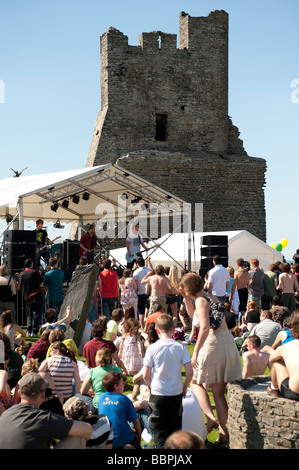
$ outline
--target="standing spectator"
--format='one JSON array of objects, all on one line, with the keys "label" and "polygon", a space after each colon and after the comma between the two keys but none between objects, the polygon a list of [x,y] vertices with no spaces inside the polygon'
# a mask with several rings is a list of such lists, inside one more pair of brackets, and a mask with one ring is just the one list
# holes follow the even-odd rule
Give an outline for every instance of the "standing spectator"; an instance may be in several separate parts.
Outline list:
[{"label": "standing spectator", "polygon": [[[141,256],[136,259],[137,268],[133,273],[133,278],[137,285],[138,304],[137,305],[140,324],[142,329],[144,328],[144,320],[147,298],[148,300],[148,296],[146,293],[146,286],[141,283],[142,280],[150,271],[152,267],[150,263],[150,266],[146,268],[144,259]],[[150,262],[150,257],[148,261]]]},{"label": "standing spectator", "polygon": [[128,306],[134,306],[134,315],[137,320],[137,304],[138,300],[137,295],[137,284],[133,278],[133,274],[131,269],[125,269],[122,277],[119,281],[120,288],[121,292],[121,305],[124,310]]},{"label": "standing spectator", "polygon": [[264,289],[264,293],[262,297],[262,309],[265,310],[269,310],[271,307],[273,297],[277,295],[277,293],[276,289],[278,285],[278,273],[280,272],[279,268],[276,264],[272,264],[269,266],[269,270],[264,273],[263,285]]},{"label": "standing spectator", "polygon": [[228,301],[231,293],[232,286],[234,281],[234,277],[235,271],[233,267],[232,266],[228,266],[227,269],[229,273],[229,282],[226,294],[227,295],[227,299]]},{"label": "standing spectator", "polygon": [[23,376],[19,383],[19,387],[21,398],[21,402],[13,406],[0,416],[0,449],[49,449],[53,439],[59,439],[63,440],[68,436],[80,436],[87,440],[89,439],[92,433],[92,427],[87,423],[67,419],[51,412],[39,409],[45,398],[46,383],[42,377],[36,371]]},{"label": "standing spectator", "polygon": [[272,315],[270,311],[266,310],[261,312],[260,317],[261,322],[254,326],[250,332],[249,336],[255,335],[259,336],[261,340],[261,345],[260,347],[262,350],[265,345],[272,346],[275,340],[277,335],[282,329],[280,324],[272,320]]},{"label": "standing spectator", "polygon": [[10,276],[7,265],[5,264],[0,266],[0,315],[3,311],[10,310],[12,313],[15,320],[16,318],[16,312],[14,298],[20,286],[19,283],[19,277],[20,277],[19,273],[16,273],[17,281],[14,280],[13,276]]},{"label": "standing spectator", "polygon": [[47,299],[48,307],[55,309],[58,317],[62,303],[64,298],[63,289],[63,285],[65,281],[65,276],[63,271],[58,268],[58,261],[56,257],[51,257],[49,261],[50,271],[46,272],[44,276],[43,284],[47,289],[47,294],[48,292]]},{"label": "standing spectator", "polygon": [[[291,265],[291,269],[292,273],[296,276],[296,278],[299,285],[299,264],[293,264],[295,265]],[[296,292],[295,293],[296,305],[296,309],[298,309],[299,307],[299,295],[298,291]]]},{"label": "standing spectator", "polygon": [[294,254],[292,259],[293,259],[295,264],[299,264],[299,249],[297,249],[295,254]]},{"label": "standing spectator", "polygon": [[27,336],[33,336],[37,334],[41,325],[41,322],[44,309],[44,297],[42,291],[42,279],[40,273],[33,266],[33,259],[27,258],[24,263],[25,269],[20,275],[20,284],[22,288],[23,296],[25,301],[27,317]]},{"label": "standing spectator", "polygon": [[299,292],[299,287],[297,279],[295,274],[291,273],[290,264],[288,263],[283,263],[281,267],[281,273],[279,277],[279,283],[277,288],[281,293],[281,301],[284,306],[288,308],[291,314],[296,308],[296,303],[295,292]]},{"label": "standing spectator", "polygon": [[138,330],[140,325],[138,320],[134,318],[129,318],[123,325],[121,342],[119,350],[119,355],[124,363],[129,375],[134,375],[138,373],[142,368],[143,364],[143,357],[144,353],[143,348]]},{"label": "standing spectator", "polygon": [[[167,293],[166,298],[166,303],[167,307],[170,306],[172,316],[174,321],[174,326],[176,327],[177,326],[178,318],[178,292],[175,294],[171,293],[171,294]],[[179,285],[178,273],[178,269],[177,266],[171,266],[169,270],[168,276],[167,276],[173,288],[177,291],[178,291]]]},{"label": "standing spectator", "polygon": [[208,293],[210,293],[217,297],[220,302],[226,302],[227,300],[226,294],[229,283],[229,273],[227,269],[222,265],[220,261],[220,257],[216,254],[213,258],[214,269],[213,267],[209,272],[208,279]]},{"label": "standing spectator", "polygon": [[[189,353],[186,347],[182,344],[172,339],[174,328],[173,318],[167,314],[161,314],[156,321],[156,330],[160,339],[148,347],[145,355],[144,362],[143,376],[151,392],[149,400],[150,415],[149,422],[150,428],[154,437],[155,445],[157,449],[162,449],[167,438],[173,432],[182,428],[182,416],[181,412],[182,400],[185,395],[191,380],[193,372]],[[185,381],[183,383],[181,372],[182,366],[184,366],[186,373]]]},{"label": "standing spectator", "polygon": [[111,314],[114,309],[118,308],[119,300],[119,280],[117,272],[111,269],[111,260],[106,258],[103,262],[103,271],[100,272],[98,280],[98,290],[101,297],[101,309],[102,315],[106,316],[109,320],[111,318]]},{"label": "standing spectator", "polygon": [[248,300],[253,301],[258,305],[259,309],[262,309],[262,304],[261,299],[264,293],[263,281],[264,279],[264,274],[263,270],[259,266],[259,261],[256,257],[250,260],[250,269],[249,273],[250,275]]},{"label": "standing spectator", "polygon": [[291,266],[291,270],[293,274],[295,274],[296,277],[299,284],[299,264],[292,264]]},{"label": "standing spectator", "polygon": [[151,315],[153,312],[153,306],[156,302],[160,304],[166,313],[166,293],[172,293],[176,295],[177,293],[176,289],[172,286],[169,279],[165,275],[164,265],[157,265],[154,271],[152,270],[142,279],[141,284],[149,284],[151,288],[150,305],[148,314]]},{"label": "standing spectator", "polygon": [[238,268],[234,275],[234,281],[232,287],[230,296],[228,301],[232,302],[233,295],[236,289],[238,292],[240,304],[239,305],[239,310],[241,314],[241,318],[238,321],[242,324],[244,321],[244,316],[246,311],[248,298],[248,293],[250,277],[248,270],[244,266],[245,262],[243,258],[238,258],[236,262]]},{"label": "standing spectator", "polygon": [[[219,317],[219,322],[215,323],[213,303],[217,301],[216,297],[204,291],[204,282],[202,278],[194,273],[188,273],[181,279],[180,288],[180,292],[184,296],[188,313],[193,320],[193,325],[199,329],[198,335],[191,360],[194,371],[191,386],[191,390],[196,396],[203,412],[206,416],[207,420],[207,434],[219,424],[219,442],[226,444],[228,439],[227,426],[228,406],[226,401],[225,394],[227,383],[236,380],[241,379],[242,373],[241,363],[239,355],[234,339],[227,326],[224,315]],[[211,386],[218,418],[219,422],[215,419],[207,390],[208,386]],[[193,306],[191,299],[195,299],[195,309]]]}]

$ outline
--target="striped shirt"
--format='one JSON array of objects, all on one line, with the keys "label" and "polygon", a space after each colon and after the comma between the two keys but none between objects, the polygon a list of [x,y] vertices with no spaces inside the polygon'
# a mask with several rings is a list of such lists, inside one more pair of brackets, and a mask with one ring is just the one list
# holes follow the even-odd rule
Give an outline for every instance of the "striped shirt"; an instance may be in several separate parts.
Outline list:
[{"label": "striped shirt", "polygon": [[89,440],[86,443],[86,449],[105,449],[107,444],[113,444],[113,430],[112,425],[109,420],[107,416],[101,414],[96,416],[92,416],[83,420],[92,425],[93,429],[92,435],[91,435]]},{"label": "striped shirt", "polygon": [[72,360],[66,356],[55,355],[49,367],[49,372],[51,376],[54,381],[53,394],[55,394],[59,392],[63,394],[64,400],[70,398],[73,394],[74,365]]}]

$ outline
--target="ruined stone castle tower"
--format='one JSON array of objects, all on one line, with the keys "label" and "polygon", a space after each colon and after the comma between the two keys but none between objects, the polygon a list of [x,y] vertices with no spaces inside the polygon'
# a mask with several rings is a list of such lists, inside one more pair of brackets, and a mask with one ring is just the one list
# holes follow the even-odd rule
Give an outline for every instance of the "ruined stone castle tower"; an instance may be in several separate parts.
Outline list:
[{"label": "ruined stone castle tower", "polygon": [[140,35],[139,46],[129,46],[127,36],[112,27],[101,37],[101,109],[98,116],[86,166],[93,166],[115,161],[121,166],[188,202],[203,203],[203,231],[248,230],[262,240],[266,239],[264,193],[266,163],[264,159],[248,156],[239,137],[239,132],[228,115],[228,14],[223,11],[213,11],[206,17],[192,17],[182,11],[179,20],[179,46],[176,35],[157,31]]}]

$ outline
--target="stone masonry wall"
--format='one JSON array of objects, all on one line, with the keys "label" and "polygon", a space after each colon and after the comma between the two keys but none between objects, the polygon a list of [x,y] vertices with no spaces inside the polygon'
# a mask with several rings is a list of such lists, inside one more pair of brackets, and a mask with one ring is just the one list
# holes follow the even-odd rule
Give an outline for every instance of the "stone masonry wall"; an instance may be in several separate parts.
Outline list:
[{"label": "stone masonry wall", "polygon": [[242,380],[234,382],[228,385],[228,405],[229,413],[228,417],[229,449],[299,449],[299,402],[291,400],[269,396],[266,392],[266,386],[270,381],[270,377],[264,376],[257,376],[246,380]]},{"label": "stone masonry wall", "polygon": [[[157,31],[140,34],[139,46],[129,46],[127,36],[112,27],[101,36],[101,109],[98,115],[86,165],[91,166],[114,162],[188,202],[203,203],[204,216],[203,231],[248,230],[262,240],[266,239],[264,193],[266,162],[262,159],[248,156],[239,137],[239,131],[228,116],[228,16],[226,11],[212,11],[207,17],[192,17],[182,11],[179,18],[179,46],[176,35]],[[156,137],[160,119],[165,120],[165,134],[163,138]]]},{"label": "stone masonry wall", "polygon": [[[87,164],[94,164],[114,162],[119,154],[138,149],[151,148],[170,148],[175,151],[203,151],[226,153],[228,145],[228,15],[220,10],[212,13],[206,18],[193,18],[182,12],[180,16],[180,45],[177,49],[177,35],[157,31],[140,35],[139,46],[128,46],[128,37],[114,28],[110,28],[101,38],[101,109],[98,118]],[[157,114],[167,115],[167,140],[163,142],[155,139]]]},{"label": "stone masonry wall", "polygon": [[[265,240],[265,213],[263,191],[265,168],[265,160],[241,156],[227,155],[224,159],[219,156],[204,155],[196,156],[179,153],[153,151],[149,152],[135,151],[118,159],[117,164],[131,172],[136,173],[145,179],[190,203],[203,202],[203,231],[237,230],[248,230],[260,239]],[[250,184],[250,178],[254,174],[254,184]]]}]

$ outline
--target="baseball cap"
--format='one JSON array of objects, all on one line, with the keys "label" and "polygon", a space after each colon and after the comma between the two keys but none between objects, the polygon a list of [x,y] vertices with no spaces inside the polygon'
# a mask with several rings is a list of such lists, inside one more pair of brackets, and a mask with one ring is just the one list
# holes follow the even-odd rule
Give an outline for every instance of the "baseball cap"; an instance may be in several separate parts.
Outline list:
[{"label": "baseball cap", "polygon": [[39,373],[35,372],[31,372],[31,373],[26,374],[20,379],[19,383],[19,387],[21,395],[24,395],[28,397],[34,397],[38,395],[43,391],[46,389],[46,383]]}]

